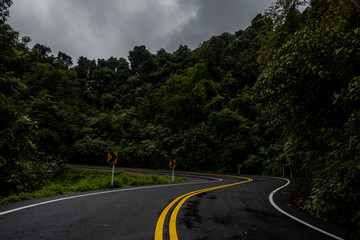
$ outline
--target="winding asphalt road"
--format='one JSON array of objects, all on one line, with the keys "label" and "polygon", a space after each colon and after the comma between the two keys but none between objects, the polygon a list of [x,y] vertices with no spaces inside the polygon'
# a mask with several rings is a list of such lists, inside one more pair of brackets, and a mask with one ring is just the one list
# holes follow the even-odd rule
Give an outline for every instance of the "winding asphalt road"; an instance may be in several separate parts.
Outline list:
[{"label": "winding asphalt road", "polygon": [[[289,214],[304,220],[311,225],[326,230],[325,234],[296,221],[280,212],[269,201],[272,192],[288,182],[283,179],[279,179],[263,177],[241,177],[201,175],[197,174],[193,177],[202,179],[191,183],[150,186],[99,191],[45,198],[4,205],[0,206],[0,239],[124,239],[189,239],[308,239],[359,239],[359,236],[315,219],[293,206],[284,197],[281,189],[274,194],[274,203]],[[208,177],[212,179],[205,180]]]}]

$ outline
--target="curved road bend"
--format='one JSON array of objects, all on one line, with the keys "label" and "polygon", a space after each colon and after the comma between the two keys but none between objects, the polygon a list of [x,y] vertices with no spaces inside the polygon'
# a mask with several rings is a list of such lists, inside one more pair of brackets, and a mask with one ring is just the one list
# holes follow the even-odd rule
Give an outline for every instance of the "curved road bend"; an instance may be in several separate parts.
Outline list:
[{"label": "curved road bend", "polygon": [[[274,208],[269,201],[269,193],[287,183],[283,180],[263,177],[237,178],[221,175],[222,181],[212,181],[190,184],[178,184],[107,190],[38,199],[9,204],[0,206],[0,239],[136,239],[156,239],[160,235],[156,235],[161,217],[168,205],[175,199],[183,195],[169,210],[163,220],[161,238],[166,239],[177,237],[179,239],[320,239],[335,239],[314,230],[284,215]],[[343,239],[357,239],[352,235],[346,236],[346,231]],[[194,196],[185,195],[194,191]],[[275,202],[278,202],[276,198],[279,194],[275,194]],[[195,192],[203,189],[208,189],[201,192]],[[230,185],[226,187],[218,188],[225,185]]]}]

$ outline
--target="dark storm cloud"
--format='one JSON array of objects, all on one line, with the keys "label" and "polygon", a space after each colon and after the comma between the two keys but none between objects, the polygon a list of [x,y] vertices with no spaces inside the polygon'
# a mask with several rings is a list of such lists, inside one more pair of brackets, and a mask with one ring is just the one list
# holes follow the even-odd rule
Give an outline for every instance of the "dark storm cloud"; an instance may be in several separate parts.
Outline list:
[{"label": "dark storm cloud", "polygon": [[154,53],[161,48],[165,48],[169,52],[175,51],[180,44],[185,44],[192,48],[196,48],[199,44],[213,36],[226,32],[234,32],[249,26],[251,19],[270,5],[271,0],[133,0],[107,0],[103,1],[93,0],[16,0],[10,10],[11,16],[9,22],[14,29],[20,32],[21,36],[28,36],[33,39],[32,45],[39,43],[51,47],[55,56],[59,50],[66,53],[76,59],[80,56],[85,56],[89,58],[127,57],[128,53],[135,45],[145,45],[150,51]]},{"label": "dark storm cloud", "polygon": [[243,30],[249,26],[253,18],[259,13],[263,13],[271,4],[273,0],[226,0],[222,1],[214,0],[194,0],[198,7],[197,17],[188,22],[188,24],[180,31],[174,34],[171,41],[169,41],[168,48],[173,49],[180,44],[186,44],[192,48],[195,48],[204,41],[215,35],[218,35],[225,32],[234,33],[241,29]]}]

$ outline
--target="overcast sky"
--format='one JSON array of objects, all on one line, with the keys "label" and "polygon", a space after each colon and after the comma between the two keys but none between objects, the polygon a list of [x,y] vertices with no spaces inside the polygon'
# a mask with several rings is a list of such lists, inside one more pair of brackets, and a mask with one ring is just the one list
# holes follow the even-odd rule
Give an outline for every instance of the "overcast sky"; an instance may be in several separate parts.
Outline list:
[{"label": "overcast sky", "polygon": [[225,32],[234,33],[249,26],[253,18],[270,6],[272,0],[101,0],[15,0],[10,9],[10,18],[8,22],[14,30],[19,31],[21,36],[29,36],[32,40],[30,47],[37,43],[49,46],[56,57],[59,50],[71,56],[75,63],[80,55],[90,59],[109,58],[110,56],[127,58],[128,52],[138,45],[144,45],[153,53],[162,48],[169,52],[175,51],[181,45],[188,45],[192,50],[211,37]]}]

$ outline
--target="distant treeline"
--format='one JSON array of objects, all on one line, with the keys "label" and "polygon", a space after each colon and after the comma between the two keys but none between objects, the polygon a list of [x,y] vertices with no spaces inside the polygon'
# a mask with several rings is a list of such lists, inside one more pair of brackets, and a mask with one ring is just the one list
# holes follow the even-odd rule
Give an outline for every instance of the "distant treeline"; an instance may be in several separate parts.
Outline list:
[{"label": "distant treeline", "polygon": [[112,57],[95,61],[81,56],[74,65],[70,56],[60,51],[55,57],[47,46],[37,44],[31,49],[27,46],[32,39],[20,36],[6,22],[10,0],[2,0],[0,22],[0,186],[2,196],[33,187],[24,185],[35,177],[30,174],[49,160],[46,155],[72,163],[104,164],[108,151],[118,151],[120,167],[167,168],[169,159],[177,158],[176,169],[235,173],[238,163],[242,163],[242,173],[252,174],[283,175],[300,178],[312,184],[313,188],[305,208],[317,216],[349,227],[354,230],[360,229],[360,49],[360,6],[358,0],[312,0],[302,13],[297,9],[304,1],[294,0],[278,0],[262,15],[257,15],[247,29],[212,37],[193,50],[181,44],[173,54],[161,49],[154,54],[144,46],[136,46],[129,52],[128,59]]}]

